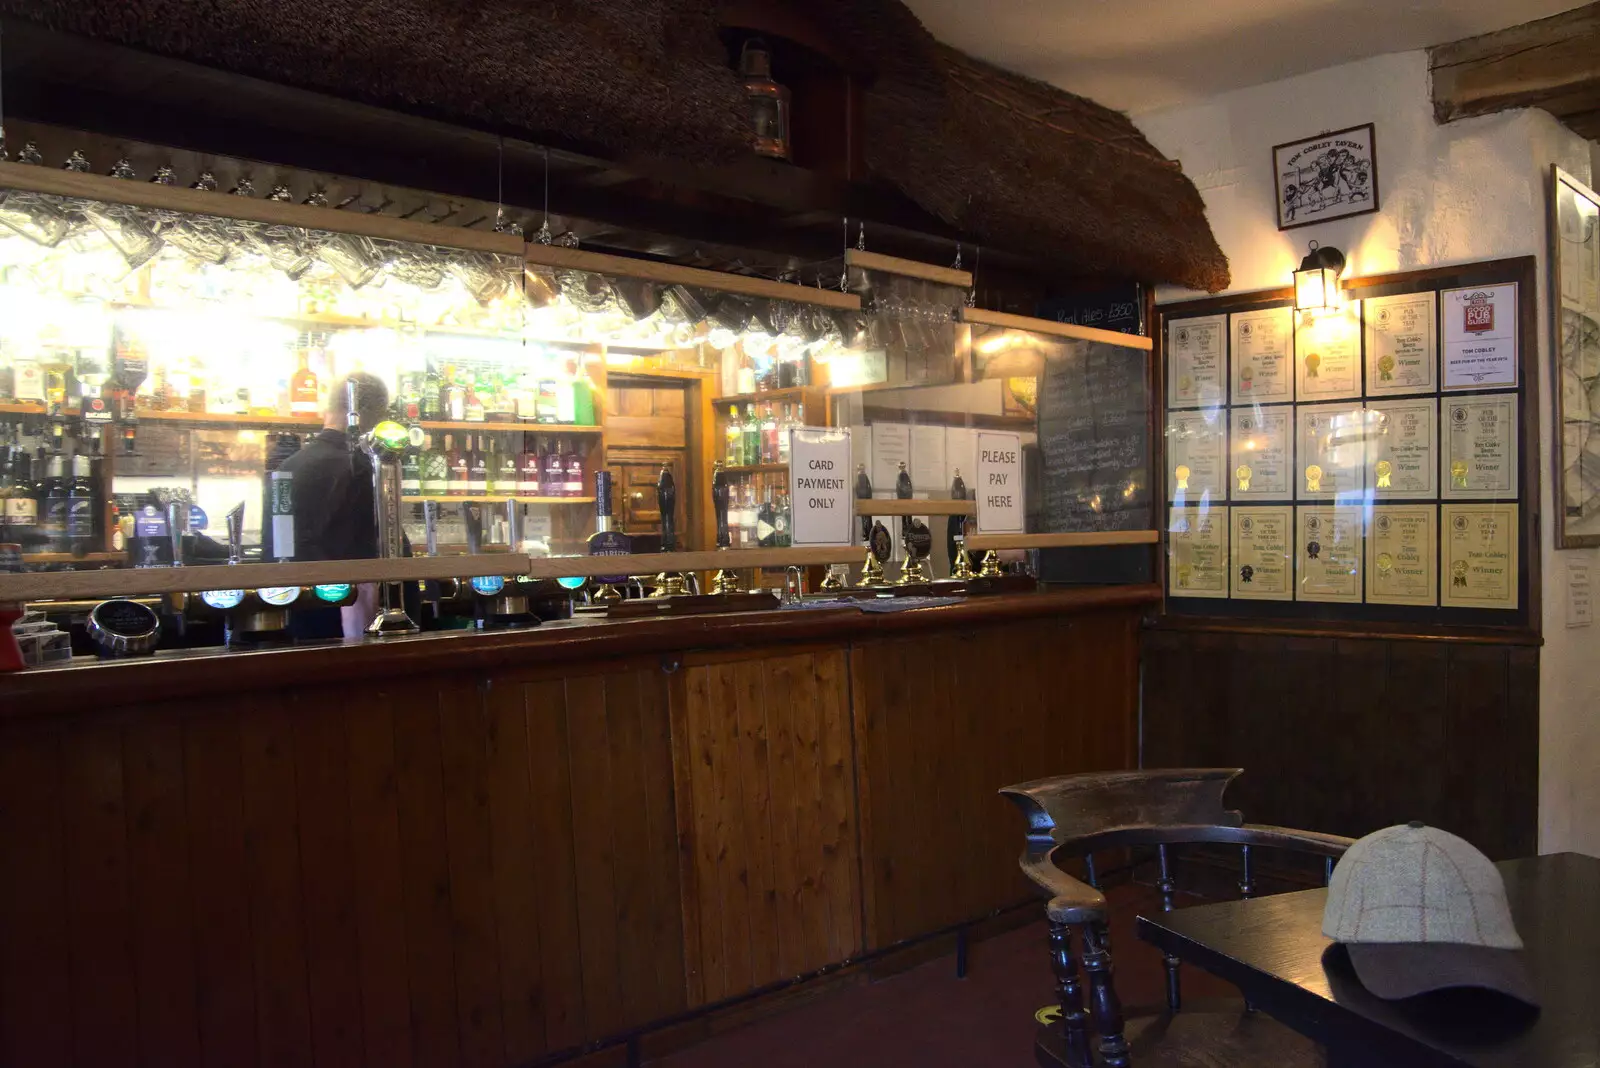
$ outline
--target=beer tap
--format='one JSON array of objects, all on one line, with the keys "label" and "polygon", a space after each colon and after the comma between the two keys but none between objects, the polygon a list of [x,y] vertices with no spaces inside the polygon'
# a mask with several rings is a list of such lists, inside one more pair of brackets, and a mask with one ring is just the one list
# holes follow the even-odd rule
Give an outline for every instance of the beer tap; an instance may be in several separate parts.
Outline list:
[{"label": "beer tap", "polygon": [[[670,466],[663,464],[655,488],[661,520],[661,551],[665,553],[675,552],[677,548],[675,507],[677,496],[675,483]],[[689,592],[682,573],[662,571],[656,578],[656,587],[652,597],[659,598],[685,595]]]},{"label": "beer tap", "polygon": [[[712,494],[717,525],[717,546],[719,551],[731,551],[731,536],[729,528],[730,487],[722,464],[719,460],[714,465],[712,484]],[[715,571],[712,579],[711,594],[741,593],[737,572],[725,567]]]},{"label": "beer tap", "polygon": [[[400,461],[409,443],[408,432],[398,423],[386,420],[379,423],[360,439],[361,446],[373,460],[374,502],[380,559],[396,559],[402,556]],[[379,584],[379,610],[365,631],[369,635],[378,637],[416,632],[419,628],[404,609],[402,584],[385,580]],[[350,434],[359,430],[357,384],[352,381],[347,384]]]}]

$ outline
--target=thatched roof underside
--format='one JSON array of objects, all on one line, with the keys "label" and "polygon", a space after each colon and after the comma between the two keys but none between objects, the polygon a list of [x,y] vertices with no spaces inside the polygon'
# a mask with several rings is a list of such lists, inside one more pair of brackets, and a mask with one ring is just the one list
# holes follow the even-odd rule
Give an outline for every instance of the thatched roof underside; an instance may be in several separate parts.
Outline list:
[{"label": "thatched roof underside", "polygon": [[[737,76],[727,65],[714,0],[264,0],[0,0],[0,11],[58,29],[316,91],[441,119],[590,143],[623,155],[653,155],[702,165],[725,161],[745,151],[745,112]],[[983,243],[1074,265],[1076,273],[1171,283],[1212,291],[1227,287],[1228,268],[1192,182],[1150,145],[1126,117],[1076,96],[981,63],[935,41],[899,0],[784,0],[795,4],[873,74],[865,93],[864,140],[868,169],[930,212]]]}]

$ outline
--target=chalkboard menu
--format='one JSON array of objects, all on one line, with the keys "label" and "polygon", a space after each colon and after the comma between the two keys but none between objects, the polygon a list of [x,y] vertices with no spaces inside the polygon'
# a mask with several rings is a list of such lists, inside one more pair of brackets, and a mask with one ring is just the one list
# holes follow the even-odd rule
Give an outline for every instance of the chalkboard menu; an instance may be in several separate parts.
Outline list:
[{"label": "chalkboard menu", "polygon": [[1139,349],[1086,341],[1064,341],[1046,357],[1038,391],[1038,435],[1043,457],[1043,486],[1042,531],[1050,533],[1146,529],[1151,525],[1150,426],[1150,394],[1147,378],[1147,354]]},{"label": "chalkboard menu", "polygon": [[1053,321],[1125,333],[1144,334],[1143,310],[1144,304],[1142,287],[1135,282],[1121,286],[1073,293],[1044,299],[1037,305],[1037,317]]}]

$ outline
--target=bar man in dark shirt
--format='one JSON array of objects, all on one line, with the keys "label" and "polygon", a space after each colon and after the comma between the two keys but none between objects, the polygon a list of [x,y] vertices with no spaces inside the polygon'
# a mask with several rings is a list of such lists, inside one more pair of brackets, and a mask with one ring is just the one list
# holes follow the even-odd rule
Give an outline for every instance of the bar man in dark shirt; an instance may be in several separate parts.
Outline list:
[{"label": "bar man in dark shirt", "polygon": [[[337,383],[329,393],[322,430],[280,468],[292,473],[291,498],[295,527],[295,560],[303,561],[366,559],[378,557],[372,459],[348,434],[351,386],[354,390],[359,432],[364,434],[387,416],[388,390],[382,380],[367,372],[353,372]],[[318,609],[295,612],[292,628],[297,637],[359,637],[363,625],[372,618],[376,587],[363,586],[356,605],[341,609]]]}]

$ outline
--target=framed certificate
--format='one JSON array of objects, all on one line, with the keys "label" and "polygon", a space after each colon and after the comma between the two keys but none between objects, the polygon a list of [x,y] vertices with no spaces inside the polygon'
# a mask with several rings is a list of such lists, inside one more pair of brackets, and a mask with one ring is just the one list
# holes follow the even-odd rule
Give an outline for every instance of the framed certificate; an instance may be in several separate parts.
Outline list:
[{"label": "framed certificate", "polygon": [[1297,312],[1294,338],[1297,399],[1302,402],[1360,397],[1361,393],[1361,352],[1360,301],[1353,301],[1340,308]]},{"label": "framed certificate", "polygon": [[1169,320],[1166,353],[1167,375],[1167,407],[1172,408],[1214,407],[1224,402],[1225,394],[1226,338],[1226,314]]},{"label": "framed certificate", "polygon": [[1231,507],[1231,551],[1230,588],[1231,596],[1238,599],[1287,601],[1293,599],[1294,523],[1293,506]]},{"label": "framed certificate", "polygon": [[1442,388],[1446,390],[1515,387],[1518,382],[1518,288],[1516,282],[1496,285],[1442,290]]},{"label": "framed certificate", "polygon": [[1177,597],[1228,598],[1228,507],[1182,507],[1174,506],[1170,512],[1168,544],[1168,594]]},{"label": "framed certificate", "polygon": [[1514,610],[1518,607],[1518,507],[1513,504],[1443,504],[1442,509],[1442,579],[1441,604],[1450,607]]},{"label": "framed certificate", "polygon": [[1367,431],[1366,412],[1359,404],[1297,405],[1295,498],[1299,500],[1333,500],[1361,495],[1364,486],[1365,446]]},{"label": "framed certificate", "polygon": [[1441,496],[1447,499],[1516,499],[1518,495],[1517,444],[1518,426],[1516,393],[1482,396],[1446,397],[1443,402],[1440,475]]},{"label": "framed certificate", "polygon": [[1226,501],[1227,491],[1224,413],[1219,409],[1207,411],[1169,412],[1167,428],[1167,456],[1168,500],[1179,503],[1196,503],[1204,501]]},{"label": "framed certificate", "polygon": [[1294,400],[1293,347],[1293,310],[1285,307],[1230,314],[1232,346],[1231,402],[1235,404],[1288,402]]},{"label": "framed certificate", "polygon": [[1436,294],[1430,291],[1365,299],[1363,316],[1366,360],[1366,396],[1432,392],[1436,389],[1437,351],[1435,340]]},{"label": "framed certificate", "polygon": [[1293,451],[1294,411],[1292,406],[1252,407],[1230,409],[1230,470],[1232,478],[1230,496],[1237,501],[1256,499],[1288,500],[1293,498]]},{"label": "framed certificate", "polygon": [[1362,507],[1298,506],[1297,511],[1297,599],[1303,601],[1360,603],[1363,595],[1362,569]]},{"label": "framed certificate", "polygon": [[1433,498],[1437,496],[1438,466],[1435,455],[1436,428],[1438,404],[1434,397],[1399,400],[1372,400],[1367,403],[1368,427],[1366,458],[1366,483],[1377,499],[1412,498]]},{"label": "framed certificate", "polygon": [[1436,567],[1438,548],[1436,525],[1437,507],[1431,505],[1380,505],[1374,507],[1366,541],[1366,599],[1368,603],[1433,606],[1438,603]]}]

